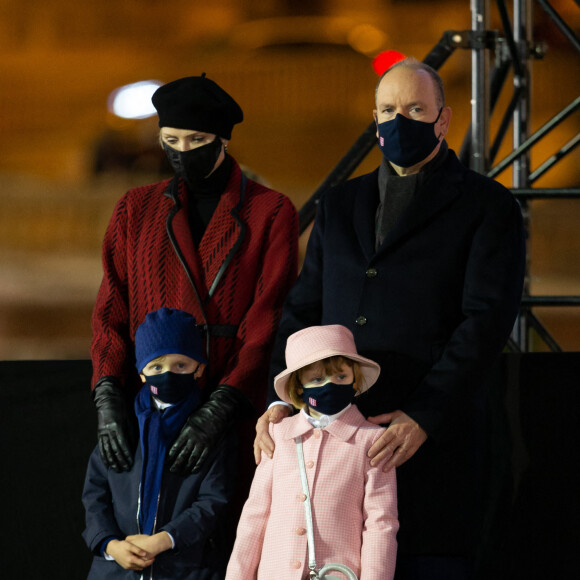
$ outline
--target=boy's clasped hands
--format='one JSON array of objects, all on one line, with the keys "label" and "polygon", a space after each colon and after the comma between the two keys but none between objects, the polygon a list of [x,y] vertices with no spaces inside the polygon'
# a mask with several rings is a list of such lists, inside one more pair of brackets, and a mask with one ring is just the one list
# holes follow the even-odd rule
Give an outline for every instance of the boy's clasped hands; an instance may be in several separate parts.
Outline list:
[{"label": "boy's clasped hands", "polygon": [[123,540],[112,540],[107,544],[106,553],[112,557],[123,569],[140,570],[152,565],[157,555],[162,552],[172,548],[172,543],[170,535],[163,531],[152,535],[141,534],[128,536]]}]

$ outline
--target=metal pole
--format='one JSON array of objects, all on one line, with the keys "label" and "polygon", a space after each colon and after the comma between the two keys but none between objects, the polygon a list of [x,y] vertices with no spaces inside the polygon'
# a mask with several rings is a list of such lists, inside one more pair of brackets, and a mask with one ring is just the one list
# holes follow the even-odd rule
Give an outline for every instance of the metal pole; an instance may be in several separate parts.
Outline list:
[{"label": "metal pole", "polygon": [[[514,66],[514,90],[519,91],[521,96],[519,102],[514,111],[513,122],[513,146],[515,150],[527,139],[529,130],[530,98],[530,48],[532,44],[532,11],[531,0],[513,0],[514,41],[518,50],[519,66]],[[525,152],[514,161],[512,172],[512,184],[514,188],[529,188],[530,157],[529,152]],[[516,323],[515,332],[516,338],[523,352],[529,351],[529,335],[531,312],[524,308]],[[523,293],[524,299],[530,295],[530,220],[528,202],[523,200],[521,204],[525,230],[528,232],[527,241],[527,259]]]},{"label": "metal pole", "polygon": [[[532,42],[531,35],[532,31],[531,18],[531,0],[514,0],[514,40],[518,49],[520,61],[520,67],[514,67],[514,88],[522,90],[522,96],[519,103],[514,112],[514,123],[513,146],[515,150],[527,139],[529,130],[530,100],[530,62],[529,53]],[[529,152],[525,152],[515,161],[513,167],[513,186],[519,188],[528,187],[529,165]]]},{"label": "metal pole", "polygon": [[488,78],[489,55],[484,43],[485,33],[488,27],[488,0],[471,0],[471,21],[475,44],[472,50],[471,85],[471,148],[470,165],[471,169],[484,174],[488,168],[489,115],[489,101]]},{"label": "metal pole", "polygon": [[574,150],[580,143],[580,133],[579,133],[574,137],[558,151],[544,162],[531,173],[529,177],[530,183],[532,183],[540,177],[560,160]]},{"label": "metal pole", "polygon": [[580,109],[580,95],[562,110],[525,140],[500,162],[487,173],[488,177],[494,178],[512,164],[514,161],[519,160],[524,153],[528,153],[533,145],[540,141],[543,137],[576,111]]},{"label": "metal pole", "polygon": [[517,199],[527,200],[544,199],[580,199],[580,188],[526,188],[522,189],[512,189],[511,191]]},{"label": "metal pole", "polygon": [[[551,6],[547,0],[537,0],[538,2],[570,42],[577,51],[580,52],[580,41],[573,31],[561,17],[555,9]],[[575,2],[579,4],[578,0]]]}]

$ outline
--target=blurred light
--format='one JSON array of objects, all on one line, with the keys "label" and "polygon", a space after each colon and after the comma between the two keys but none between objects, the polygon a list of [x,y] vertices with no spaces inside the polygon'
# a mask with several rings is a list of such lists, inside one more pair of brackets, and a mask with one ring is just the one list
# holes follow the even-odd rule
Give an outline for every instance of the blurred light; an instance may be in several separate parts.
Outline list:
[{"label": "blurred light", "polygon": [[156,80],[146,80],[133,83],[117,88],[109,95],[108,102],[108,110],[115,115],[127,119],[142,119],[150,117],[157,113],[151,101],[152,94],[164,83]]},{"label": "blurred light", "polygon": [[348,41],[354,50],[367,55],[378,52],[386,44],[386,34],[374,26],[369,24],[361,24],[356,26],[348,32]]},{"label": "blurred light", "polygon": [[247,50],[253,50],[273,46],[308,44],[347,45],[356,51],[365,55],[376,53],[386,45],[387,35],[376,27],[370,24],[360,24],[348,17],[306,16],[290,16],[269,18],[240,23],[232,33],[229,39],[233,46]]},{"label": "blurred light", "polygon": [[248,50],[253,50],[270,46],[278,46],[290,44],[310,43],[325,44],[347,44],[346,36],[355,24],[350,18],[336,17],[292,16],[294,17],[278,17],[263,19],[240,23],[232,34],[230,39],[233,45]]},{"label": "blurred light", "polygon": [[373,67],[377,75],[381,75],[393,65],[402,60],[407,56],[395,50],[387,50],[377,55],[373,60]]}]

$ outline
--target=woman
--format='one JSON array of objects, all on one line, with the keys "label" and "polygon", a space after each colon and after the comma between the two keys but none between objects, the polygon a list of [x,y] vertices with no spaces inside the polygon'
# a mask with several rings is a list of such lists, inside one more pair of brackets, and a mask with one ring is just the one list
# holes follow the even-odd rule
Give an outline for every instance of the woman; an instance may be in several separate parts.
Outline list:
[{"label": "woman", "polygon": [[235,160],[226,152],[233,126],[243,120],[243,112],[233,98],[204,74],[198,77],[187,77],[165,84],[151,97],[159,117],[160,141],[175,172],[175,178],[130,190],[117,203],[102,246],[104,275],[93,314],[92,362],[94,399],[98,413],[99,450],[106,464],[118,471],[130,469],[133,453],[127,398],[132,399],[140,387],[133,360],[135,331],[148,313],[163,307],[178,308],[192,314],[204,329],[208,364],[204,384],[204,402],[188,419],[169,452],[168,463],[173,472],[196,472],[232,422],[252,406],[263,409],[271,343],[277,327],[283,301],[297,274],[297,212],[287,197],[245,178]]}]

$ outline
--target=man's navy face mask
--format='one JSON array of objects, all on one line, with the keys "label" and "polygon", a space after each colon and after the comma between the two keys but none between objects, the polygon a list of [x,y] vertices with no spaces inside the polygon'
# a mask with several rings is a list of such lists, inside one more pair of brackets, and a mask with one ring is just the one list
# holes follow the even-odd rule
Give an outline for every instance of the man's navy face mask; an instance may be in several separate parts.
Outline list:
[{"label": "man's navy face mask", "polygon": [[440,117],[443,108],[440,108],[439,113],[435,121],[431,123],[410,119],[400,114],[396,114],[395,118],[377,125],[379,140],[379,147],[387,160],[398,166],[408,168],[424,160],[435,148],[440,141],[435,135],[434,127]]},{"label": "man's navy face mask", "polygon": [[180,151],[165,143],[163,145],[166,155],[176,175],[183,178],[189,185],[194,184],[207,177],[213,169],[222,149],[222,141],[217,135],[213,141],[205,145],[186,151]]},{"label": "man's navy face mask", "polygon": [[161,374],[145,376],[147,385],[149,385],[151,394],[156,398],[165,403],[176,404],[194,392],[200,393],[200,389],[194,377],[194,373],[187,373],[185,374],[168,371]]},{"label": "man's navy face mask", "polygon": [[353,383],[347,384],[336,384],[331,382],[327,382],[321,386],[316,387],[304,388],[301,397],[305,404],[315,411],[322,414],[328,415],[332,415],[342,410],[352,401],[354,394]]}]

